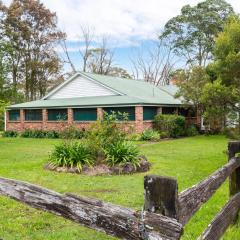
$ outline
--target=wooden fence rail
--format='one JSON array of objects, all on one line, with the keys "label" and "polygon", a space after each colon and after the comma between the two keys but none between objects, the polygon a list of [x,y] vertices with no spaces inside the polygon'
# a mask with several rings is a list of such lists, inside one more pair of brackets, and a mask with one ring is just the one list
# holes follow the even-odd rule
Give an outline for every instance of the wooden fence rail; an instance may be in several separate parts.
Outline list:
[{"label": "wooden fence rail", "polygon": [[230,199],[217,215],[198,239],[199,240],[218,240],[224,233],[230,224],[233,223],[237,216],[240,208],[240,157],[236,156],[236,153],[240,153],[240,142],[229,142],[228,147],[228,155],[229,161],[227,164],[199,183],[178,194],[178,181],[172,178],[153,175],[144,176],[145,201],[143,210],[139,212],[123,207],[90,198],[77,196],[72,194],[61,194],[32,184],[10,179],[0,178],[0,194],[7,196],[36,208],[47,211],[71,220],[80,224],[122,239],[153,240],[179,240],[183,232],[183,227],[189,220],[199,209],[209,199],[229,176]]}]

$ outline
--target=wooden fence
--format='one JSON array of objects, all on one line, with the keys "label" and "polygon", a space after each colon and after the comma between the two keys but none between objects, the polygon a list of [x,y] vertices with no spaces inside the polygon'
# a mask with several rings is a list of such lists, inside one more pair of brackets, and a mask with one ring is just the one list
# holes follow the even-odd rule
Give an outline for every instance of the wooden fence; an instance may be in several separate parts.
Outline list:
[{"label": "wooden fence", "polygon": [[176,180],[172,178],[153,175],[148,175],[144,177],[145,202],[142,212],[137,212],[131,209],[104,202],[99,200],[78,196],[71,194],[61,194],[32,184],[10,179],[0,178],[0,194],[14,199],[38,209],[44,210],[71,220],[85,226],[108,234],[123,239],[164,240],[178,240],[182,236],[184,226],[189,220],[199,209],[209,199],[229,176],[230,199],[220,212],[216,216],[199,238],[197,240],[216,240],[220,238],[231,223],[233,223],[237,216],[240,208],[240,158],[235,155],[240,152],[240,142],[230,142],[228,145],[228,152],[229,160],[227,164],[199,183],[178,194],[178,185]]}]

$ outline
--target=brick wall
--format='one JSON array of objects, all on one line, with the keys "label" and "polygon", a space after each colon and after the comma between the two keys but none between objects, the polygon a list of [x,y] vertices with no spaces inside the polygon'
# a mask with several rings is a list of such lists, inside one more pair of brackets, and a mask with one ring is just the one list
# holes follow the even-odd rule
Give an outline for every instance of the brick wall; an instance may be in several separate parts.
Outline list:
[{"label": "brick wall", "polygon": [[[68,110],[68,120],[66,121],[48,121],[48,116],[47,109],[43,109],[42,111],[43,121],[25,121],[24,118],[24,110],[20,110],[20,121],[12,122],[14,121],[9,121],[8,112],[6,114],[6,129],[9,130],[14,130],[20,132],[26,129],[52,130],[60,131],[69,126],[72,125],[80,129],[84,129],[87,130],[90,126],[92,122],[93,121],[74,122],[73,119],[73,111],[70,107]],[[143,122],[143,107],[141,106],[136,106],[135,109],[135,121],[127,123],[126,126],[126,130],[129,131],[133,129],[136,133],[141,133],[144,129],[153,127],[152,126],[152,121],[147,121]],[[103,109],[101,108],[97,108],[97,116],[100,120],[103,116]]]}]

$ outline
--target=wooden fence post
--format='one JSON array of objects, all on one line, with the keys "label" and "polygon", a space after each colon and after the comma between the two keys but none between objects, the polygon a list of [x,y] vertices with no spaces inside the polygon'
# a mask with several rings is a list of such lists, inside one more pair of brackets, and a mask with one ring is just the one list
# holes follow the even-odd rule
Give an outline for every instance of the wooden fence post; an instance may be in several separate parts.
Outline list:
[{"label": "wooden fence post", "polygon": [[[240,167],[238,167],[229,177],[229,184],[230,196],[232,196],[239,192],[240,192]],[[230,162],[230,159],[234,157],[236,153],[240,153],[240,141],[232,141],[228,143],[228,159]]]},{"label": "wooden fence post", "polygon": [[178,185],[176,180],[172,178],[153,175],[148,175],[144,177],[145,200],[144,209],[144,210],[149,212],[158,213],[168,217],[174,218],[178,220]]}]

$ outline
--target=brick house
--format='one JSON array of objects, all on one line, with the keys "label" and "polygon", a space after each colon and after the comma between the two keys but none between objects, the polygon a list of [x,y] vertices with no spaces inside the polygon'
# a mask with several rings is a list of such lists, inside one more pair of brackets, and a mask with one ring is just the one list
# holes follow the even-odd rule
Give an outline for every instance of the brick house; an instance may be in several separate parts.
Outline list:
[{"label": "brick house", "polygon": [[40,100],[33,101],[9,106],[7,109],[5,119],[5,130],[15,130],[20,132],[26,129],[59,130],[72,124],[79,128],[87,129],[91,122],[103,117],[103,110],[109,113],[112,111],[128,112],[129,124],[135,128],[136,132],[141,132],[147,128],[152,127],[154,116],[158,113],[168,114],[177,113],[185,116],[188,121],[198,122],[198,118],[190,115],[189,109],[184,109],[182,102],[178,99],[173,98],[177,90],[176,86],[172,85],[157,87],[146,82],[138,80],[125,79],[121,78],[80,72],[78,72],[67,80],[61,84]]}]

